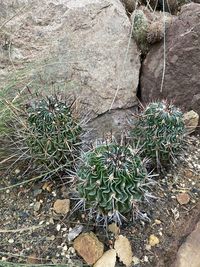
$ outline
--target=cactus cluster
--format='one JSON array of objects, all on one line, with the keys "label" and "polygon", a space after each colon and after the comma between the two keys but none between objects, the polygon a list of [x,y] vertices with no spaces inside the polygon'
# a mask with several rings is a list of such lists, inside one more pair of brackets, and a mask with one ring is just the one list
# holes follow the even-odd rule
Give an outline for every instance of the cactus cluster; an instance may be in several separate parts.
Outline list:
[{"label": "cactus cluster", "polygon": [[26,127],[21,130],[23,134],[23,138],[25,143],[29,150],[32,159],[39,165],[43,167],[47,170],[53,171],[57,169],[62,170],[66,168],[71,168],[73,165],[77,155],[80,142],[81,127],[78,122],[74,119],[72,115],[70,106],[60,99],[56,96],[51,96],[42,99],[31,104],[27,109]]},{"label": "cactus cluster", "polygon": [[79,180],[78,189],[80,195],[90,207],[96,207],[101,214],[112,214],[117,211],[118,212],[124,214],[132,209],[133,202],[142,198],[143,194],[140,186],[144,181],[147,176],[146,170],[138,154],[131,147],[119,145],[114,143],[112,144],[106,144],[98,146],[91,151],[87,152],[83,157],[83,161],[78,170],[78,176]]},{"label": "cactus cluster", "polygon": [[132,137],[135,143],[139,143],[139,146],[142,147],[143,153],[145,156],[151,159],[153,164],[159,168],[168,164],[178,157],[185,144],[185,127],[183,119],[183,114],[180,109],[171,104],[166,101],[162,101],[160,102],[154,102],[147,105],[137,117],[134,127],[132,131]]}]

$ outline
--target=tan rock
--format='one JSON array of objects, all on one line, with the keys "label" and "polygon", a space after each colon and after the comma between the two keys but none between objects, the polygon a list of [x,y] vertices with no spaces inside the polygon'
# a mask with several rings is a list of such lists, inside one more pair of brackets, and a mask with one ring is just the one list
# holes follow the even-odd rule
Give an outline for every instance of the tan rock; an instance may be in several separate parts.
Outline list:
[{"label": "tan rock", "polygon": [[125,237],[121,235],[119,235],[115,242],[114,247],[120,260],[121,261],[127,266],[131,266],[132,262],[133,255],[131,247],[129,240]]},{"label": "tan rock", "polygon": [[200,223],[199,221],[194,231],[188,236],[186,240],[181,246],[178,251],[178,252],[175,263],[174,263],[173,267],[200,267]]},{"label": "tan rock", "polygon": [[190,198],[189,194],[185,193],[180,193],[176,196],[178,203],[179,201],[179,204],[183,205],[188,204],[189,200],[190,202]]},{"label": "tan rock", "polygon": [[74,241],[74,247],[78,254],[85,260],[87,264],[91,265],[95,263],[103,254],[104,248],[104,246],[98,239],[94,234],[95,233],[89,232],[91,233],[84,233],[77,237]]},{"label": "tan rock", "polygon": [[36,253],[31,254],[29,257],[28,255],[27,262],[29,264],[39,264],[40,263],[40,259],[39,261],[38,257]]},{"label": "tan rock", "polygon": [[151,236],[150,234],[149,241],[149,245],[152,246],[157,246],[155,245],[159,244],[160,241],[159,241],[158,237],[152,234]]},{"label": "tan rock", "polygon": [[184,120],[186,127],[188,133],[191,133],[195,131],[198,125],[199,119],[199,114],[192,110],[190,111],[185,113],[184,116]]},{"label": "tan rock", "polygon": [[108,226],[108,230],[116,235],[118,235],[120,231],[120,229],[117,225],[116,223],[113,223]]},{"label": "tan rock", "polygon": [[154,223],[155,221],[155,225],[156,223],[158,225],[162,223],[159,219],[155,219]]},{"label": "tan rock", "polygon": [[184,175],[188,178],[192,178],[194,175],[193,171],[190,169],[185,169],[184,171]]},{"label": "tan rock", "polygon": [[115,267],[116,259],[116,251],[113,249],[109,249],[111,250],[106,251],[103,255],[94,265],[94,267]]},{"label": "tan rock", "polygon": [[70,200],[68,199],[60,199],[56,200],[53,206],[54,211],[59,214],[67,214],[69,212],[70,208]]}]

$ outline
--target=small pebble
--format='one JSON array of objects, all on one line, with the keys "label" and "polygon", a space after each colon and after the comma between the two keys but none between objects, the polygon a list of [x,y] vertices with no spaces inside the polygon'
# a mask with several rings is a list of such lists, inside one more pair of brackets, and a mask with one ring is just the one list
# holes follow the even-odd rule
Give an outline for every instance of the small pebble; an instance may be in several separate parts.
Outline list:
[{"label": "small pebble", "polygon": [[36,202],[34,206],[34,211],[38,212],[40,210],[41,204],[40,202]]},{"label": "small pebble", "polygon": [[134,256],[132,259],[134,265],[138,265],[140,263],[140,259]]},{"label": "small pebble", "polygon": [[47,237],[47,240],[50,241],[54,241],[55,240],[55,236],[53,235],[49,236],[51,237]]},{"label": "small pebble", "polygon": [[56,229],[58,231],[60,231],[61,227],[61,225],[59,224],[57,224]]},{"label": "small pebble", "polygon": [[176,197],[179,204],[182,205],[188,204],[189,200],[190,202],[190,197],[188,193],[179,193]]},{"label": "small pebble", "polygon": [[146,250],[151,250],[151,245],[147,244],[145,247]]},{"label": "small pebble", "polygon": [[56,196],[56,192],[54,191],[52,191],[52,195],[55,197]]},{"label": "small pebble", "polygon": [[10,239],[7,241],[11,244],[14,243],[14,239]]},{"label": "small pebble", "polygon": [[157,246],[155,245],[159,244],[159,240],[158,237],[152,234],[151,236],[150,234],[149,241],[149,245],[152,246]]},{"label": "small pebble", "polygon": [[63,248],[63,251],[67,251],[68,249],[66,244]]},{"label": "small pebble", "polygon": [[75,254],[75,249],[73,247],[69,247],[68,252],[72,254]]},{"label": "small pebble", "polygon": [[15,169],[15,171],[14,171],[16,175],[20,173],[20,169]]},{"label": "small pebble", "polygon": [[35,189],[33,192],[33,196],[35,197],[42,193],[42,189]]}]

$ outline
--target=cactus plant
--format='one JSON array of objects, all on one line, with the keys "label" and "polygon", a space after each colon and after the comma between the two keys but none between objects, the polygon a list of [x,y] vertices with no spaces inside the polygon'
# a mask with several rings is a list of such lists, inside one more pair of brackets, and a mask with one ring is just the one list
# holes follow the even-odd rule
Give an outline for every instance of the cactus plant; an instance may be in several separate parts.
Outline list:
[{"label": "cactus plant", "polygon": [[83,162],[77,172],[79,180],[78,188],[81,198],[83,198],[88,206],[97,208],[101,214],[112,214],[117,211],[121,214],[126,213],[132,209],[133,202],[141,199],[143,195],[140,184],[144,182],[147,173],[143,163],[137,153],[130,147],[112,143],[110,144],[103,144],[86,153],[83,157]]},{"label": "cactus plant", "polygon": [[143,11],[141,10],[135,10],[133,13],[132,17],[133,23],[133,29],[132,31],[133,37],[136,41],[139,47],[144,55],[148,50],[147,36],[148,28],[148,21]]},{"label": "cactus plant", "polygon": [[183,119],[183,114],[180,109],[171,104],[166,101],[159,102],[153,102],[147,105],[137,117],[135,124],[132,131],[132,135],[134,143],[138,143],[142,146],[144,155],[152,160],[153,165],[157,166],[159,168],[162,166],[168,165],[170,162],[176,159],[185,145],[185,127]]},{"label": "cactus plant", "polygon": [[71,168],[77,155],[80,143],[81,128],[78,122],[73,118],[70,107],[56,96],[50,96],[34,102],[27,109],[25,123],[20,130],[20,132],[23,138],[23,141],[28,148],[28,152],[30,156],[35,162],[46,170],[52,171],[57,169],[62,170],[67,168]]}]

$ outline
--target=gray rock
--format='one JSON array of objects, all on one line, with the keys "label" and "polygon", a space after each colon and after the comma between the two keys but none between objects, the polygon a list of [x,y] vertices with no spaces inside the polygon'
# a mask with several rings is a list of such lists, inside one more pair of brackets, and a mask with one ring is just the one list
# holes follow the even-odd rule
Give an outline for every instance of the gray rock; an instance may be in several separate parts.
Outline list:
[{"label": "gray rock", "polygon": [[70,230],[69,229],[68,237],[67,235],[68,241],[72,242],[71,241],[73,240],[82,232],[83,228],[83,226],[82,225],[78,225],[76,226]]},{"label": "gray rock", "polygon": [[39,211],[41,207],[41,203],[40,202],[36,202],[34,205],[34,211],[38,212]]}]

